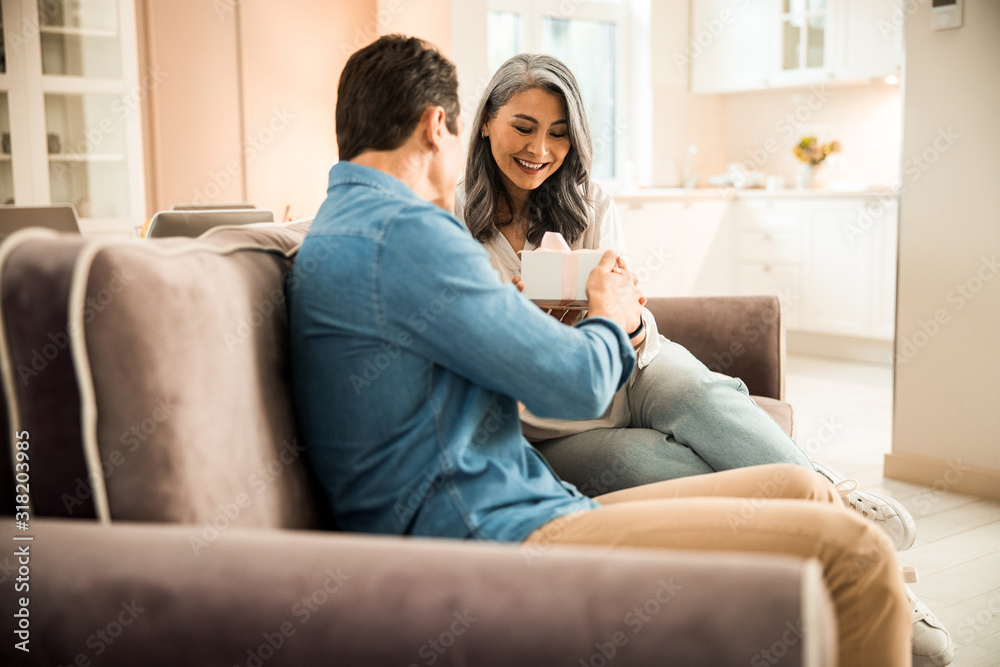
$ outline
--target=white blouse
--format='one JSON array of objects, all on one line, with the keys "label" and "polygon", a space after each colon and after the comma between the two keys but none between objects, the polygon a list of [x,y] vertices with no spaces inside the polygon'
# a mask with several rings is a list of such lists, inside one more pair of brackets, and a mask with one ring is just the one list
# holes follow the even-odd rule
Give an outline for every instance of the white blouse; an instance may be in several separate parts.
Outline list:
[{"label": "white blouse", "polygon": [[[605,414],[598,419],[573,421],[540,418],[525,410],[521,413],[523,435],[530,441],[544,440],[571,435],[599,428],[623,428],[629,426],[631,416],[626,390],[624,386],[616,395]],[[622,227],[613,198],[597,184],[592,182],[591,187],[592,208],[587,226],[582,235],[571,245],[571,249],[612,249],[625,256],[627,262],[629,258],[626,252]],[[501,281],[511,283],[514,277],[520,275],[521,267],[520,258],[503,235],[497,232],[492,238],[483,244],[490,256],[492,264],[499,274]],[[645,340],[636,351],[638,360],[636,373],[647,366],[656,355],[665,339],[659,336],[655,321],[650,312],[644,309],[642,316],[647,332]],[[460,183],[456,193],[456,216],[464,222],[464,189]],[[533,250],[537,246],[526,239],[524,250]],[[629,384],[634,383],[636,375],[634,373]]]}]

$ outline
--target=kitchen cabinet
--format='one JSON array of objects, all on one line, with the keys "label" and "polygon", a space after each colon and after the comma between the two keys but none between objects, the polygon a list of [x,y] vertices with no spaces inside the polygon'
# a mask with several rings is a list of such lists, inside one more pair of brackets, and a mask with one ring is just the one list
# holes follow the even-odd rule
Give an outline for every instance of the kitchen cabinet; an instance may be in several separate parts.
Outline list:
[{"label": "kitchen cabinet", "polygon": [[897,203],[894,196],[886,194],[767,194],[760,191],[737,193],[725,199],[682,191],[669,191],[665,194],[620,195],[616,197],[632,266],[640,276],[646,296],[775,295],[780,299],[787,330],[883,341],[891,341],[894,337]]},{"label": "kitchen cabinet", "polygon": [[770,294],[779,296],[786,328],[798,328],[800,319],[802,250],[800,223],[802,203],[797,200],[757,199],[733,202],[733,213],[735,217],[735,255],[736,279],[731,292],[740,295]]},{"label": "kitchen cabinet", "polygon": [[764,45],[769,44],[771,12],[768,2],[737,0],[695,0],[691,6],[692,15],[689,52],[691,91],[697,93],[721,93],[768,88],[770,53]]},{"label": "kitchen cabinet", "polygon": [[84,232],[126,232],[143,221],[145,206],[144,199],[139,75],[138,71],[135,8],[132,0],[91,0],[87,3],[46,0],[14,0],[1,4],[5,53],[0,67],[0,119],[4,139],[0,155],[0,203],[26,205],[74,203]]},{"label": "kitchen cabinet", "polygon": [[728,203],[722,199],[657,201],[640,199],[626,199],[617,205],[622,220],[630,266],[639,278],[644,293],[647,297],[716,295],[725,292],[731,282],[731,237],[728,232]]},{"label": "kitchen cabinet", "polygon": [[685,295],[685,272],[683,246],[684,242],[682,218],[685,204],[677,201],[646,201],[639,199],[618,204],[626,245],[626,253],[630,269],[639,277],[642,290],[647,297],[668,297]]},{"label": "kitchen cabinet", "polygon": [[822,83],[846,83],[899,74],[902,54],[901,0],[755,0],[751,2],[736,0],[693,0],[690,49],[690,71],[691,91],[695,93],[721,93],[814,85]]}]

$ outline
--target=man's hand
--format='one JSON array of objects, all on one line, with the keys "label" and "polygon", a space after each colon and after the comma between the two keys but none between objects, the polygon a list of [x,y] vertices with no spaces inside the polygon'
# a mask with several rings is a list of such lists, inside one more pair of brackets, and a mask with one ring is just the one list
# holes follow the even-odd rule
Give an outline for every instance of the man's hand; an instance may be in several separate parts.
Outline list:
[{"label": "man's hand", "polygon": [[628,333],[638,328],[646,299],[638,288],[638,279],[628,271],[623,261],[616,252],[609,250],[604,253],[599,264],[589,275],[586,288],[590,306],[590,316],[607,318],[615,322]]}]

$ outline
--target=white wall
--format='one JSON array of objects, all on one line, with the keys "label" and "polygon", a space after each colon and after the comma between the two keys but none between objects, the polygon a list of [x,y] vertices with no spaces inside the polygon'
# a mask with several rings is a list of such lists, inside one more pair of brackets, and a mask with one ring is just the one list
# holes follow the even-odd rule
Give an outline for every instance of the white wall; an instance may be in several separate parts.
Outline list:
[{"label": "white wall", "polygon": [[898,86],[877,83],[849,86],[825,86],[813,91],[774,90],[723,95],[691,95],[685,57],[690,40],[690,16],[688,3],[674,0],[653,0],[651,22],[654,158],[652,168],[652,186],[680,186],[685,156],[690,145],[699,146],[692,168],[702,176],[701,185],[709,175],[723,173],[731,161],[783,176],[790,188],[801,165],[791,150],[803,136],[813,134],[825,143],[834,139],[842,141],[843,153],[834,156],[817,173],[817,186],[835,182],[854,182],[875,187],[885,187],[895,179],[899,163],[901,96]]},{"label": "white wall", "polygon": [[899,263],[893,452],[886,457],[886,475],[926,483],[943,483],[957,490],[1000,498],[1000,277],[1000,159],[1000,39],[1000,4],[994,0],[965,0],[964,28],[936,33],[929,30],[930,3],[919,3],[907,22],[904,100],[903,189],[900,206]]},{"label": "white wall", "polygon": [[804,136],[814,135],[823,143],[839,139],[843,151],[831,155],[816,172],[816,185],[823,186],[838,182],[884,188],[896,180],[900,163],[899,156],[901,133],[901,95],[899,86],[874,82],[859,86],[825,86],[803,91],[771,91],[735,94],[724,97],[723,114],[726,162],[742,162],[746,167],[784,176],[787,186],[791,187],[803,164],[794,156],[792,149]]}]

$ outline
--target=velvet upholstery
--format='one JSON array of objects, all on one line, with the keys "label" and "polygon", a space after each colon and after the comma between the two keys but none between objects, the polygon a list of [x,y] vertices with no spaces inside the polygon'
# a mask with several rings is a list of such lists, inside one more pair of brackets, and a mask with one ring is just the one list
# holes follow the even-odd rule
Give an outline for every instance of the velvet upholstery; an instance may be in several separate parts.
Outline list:
[{"label": "velvet upholstery", "polygon": [[[559,548],[528,550],[520,546],[359,536],[323,530],[281,530],[328,527],[328,509],[298,447],[289,388],[284,278],[309,224],[215,228],[199,239],[111,242],[54,237],[9,242],[0,249],[0,312],[6,339],[3,355],[21,361],[53,331],[71,331],[71,343],[34,382],[15,387],[7,401],[20,423],[31,423],[33,503],[30,547],[32,652],[15,652],[12,635],[17,595],[0,595],[1,626],[9,640],[0,645],[0,664],[73,664],[78,656],[108,665],[320,664],[411,665],[611,664],[606,652],[614,650],[614,665],[747,665],[764,650],[779,645],[786,665],[834,665],[835,633],[833,609],[815,565],[777,556]],[[667,336],[722,341],[757,315],[737,299],[729,316],[701,313],[713,323],[707,331],[692,320],[700,314],[696,302],[652,300],[657,319],[678,324]],[[62,501],[77,479],[94,481],[100,504],[74,506],[77,520],[88,508],[105,522],[46,519],[68,515]],[[759,355],[780,364],[780,327],[761,334],[732,367],[754,378],[752,358]],[[0,521],[0,539],[13,546],[14,521]],[[677,592],[665,603],[661,586],[672,581]],[[758,399],[777,410],[776,399]]]},{"label": "velvet upholstery", "polygon": [[[84,240],[78,235],[57,235],[47,232],[27,231],[11,237],[0,252],[0,307],[5,343],[1,352],[8,369],[9,388],[5,386],[6,410],[12,418],[4,431],[4,464],[10,465],[10,439],[14,429],[28,431],[30,472],[34,509],[39,515],[56,516],[94,517],[91,503],[66,502],[63,493],[76,497],[78,488],[89,488],[81,443],[80,404],[66,315],[75,260]],[[3,502],[9,502],[12,496],[4,492]],[[86,497],[89,492],[82,491],[78,494]]]},{"label": "velvet upholstery", "polygon": [[[503,666],[605,664],[619,667],[667,664],[689,667],[746,666],[777,645],[783,666],[834,665],[835,635],[829,603],[816,564],[806,568],[798,559],[772,556],[688,552],[561,547],[537,552],[512,545],[231,528],[195,554],[191,527],[126,524],[104,528],[77,521],[43,521],[36,526],[31,565],[31,654],[14,651],[12,629],[15,595],[0,596],[0,624],[7,639],[0,646],[0,662],[28,665],[71,664],[82,653],[95,664],[155,667],[264,664],[268,667],[335,664],[371,667],[417,665]],[[12,524],[2,524],[0,539],[11,545]],[[807,650],[819,657],[811,663],[802,658]]]},{"label": "velvet upholstery", "polygon": [[654,298],[649,300],[647,307],[655,317],[660,333],[669,339],[682,345],[711,369],[743,380],[752,394],[782,400],[784,396],[783,380],[784,344],[782,313],[779,300],[773,296],[753,296],[749,297],[696,297]]},{"label": "velvet upholstery", "polygon": [[97,418],[94,430],[83,435],[94,439],[108,473],[106,480],[111,519],[204,523],[223,515],[231,524],[264,527],[315,527],[318,495],[308,480],[291,404],[287,346],[288,325],[283,285],[292,260],[280,234],[270,246],[265,238],[247,238],[238,243],[185,241],[156,244],[119,243],[98,248],[89,264],[82,255],[79,279],[88,278],[79,299],[90,300],[117,273],[130,276],[129,285],[106,306],[103,315],[83,325],[90,377],[80,376],[81,385],[91,382]]}]

